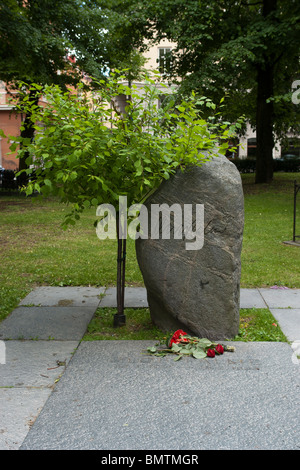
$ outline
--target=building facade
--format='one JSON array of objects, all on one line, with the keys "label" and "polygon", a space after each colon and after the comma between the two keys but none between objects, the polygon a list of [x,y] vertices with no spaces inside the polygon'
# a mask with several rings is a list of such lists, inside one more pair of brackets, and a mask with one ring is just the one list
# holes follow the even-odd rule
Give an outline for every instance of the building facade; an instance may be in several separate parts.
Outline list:
[{"label": "building facade", "polygon": [[[20,128],[22,120],[22,115],[14,112],[14,108],[10,103],[10,98],[13,93],[9,94],[6,89],[5,83],[0,81],[0,129],[2,129],[5,135],[10,136],[19,136],[20,132]],[[1,166],[5,169],[9,169],[14,170],[18,169],[18,161],[16,158],[16,153],[11,154],[9,149],[11,142],[7,139],[0,136],[0,168]]]}]

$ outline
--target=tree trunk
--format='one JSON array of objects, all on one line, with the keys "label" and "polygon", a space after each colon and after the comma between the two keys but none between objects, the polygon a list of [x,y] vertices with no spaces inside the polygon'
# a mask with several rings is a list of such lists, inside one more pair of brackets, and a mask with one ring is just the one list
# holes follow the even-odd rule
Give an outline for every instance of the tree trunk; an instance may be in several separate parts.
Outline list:
[{"label": "tree trunk", "polygon": [[117,226],[117,241],[118,245],[117,260],[117,312],[114,316],[114,327],[123,326],[126,322],[126,317],[124,313],[125,287],[125,275],[126,253],[126,238],[122,238],[122,234],[120,233],[119,218],[119,212],[117,212],[116,222]]},{"label": "tree trunk", "polygon": [[[266,52],[264,63],[259,63],[257,67],[257,101],[256,124],[257,151],[256,158],[256,174],[255,183],[268,183],[272,181],[273,177],[273,149],[274,145],[273,130],[274,108],[272,101],[268,102],[266,101],[273,96],[274,80],[274,71],[272,53]],[[265,18],[277,9],[277,0],[263,0],[262,16]]]},{"label": "tree trunk", "polygon": [[274,145],[273,132],[273,101],[267,103],[267,99],[273,96],[273,67],[264,66],[266,67],[259,67],[257,74],[257,103],[256,126],[256,137],[257,141],[256,158],[256,174],[255,183],[268,183],[272,181],[273,177],[273,149]]},{"label": "tree trunk", "polygon": [[[34,139],[34,124],[31,119],[31,115],[28,111],[22,124],[23,128],[20,134],[22,138],[27,139],[31,141]],[[26,151],[22,158],[19,158],[19,171],[25,170],[29,167],[26,162],[27,157],[29,156]],[[18,177],[18,183],[19,187],[26,185],[28,182],[28,175],[23,171]],[[34,104],[38,105],[39,98],[36,93],[36,91],[29,91],[29,101],[34,102]]]}]

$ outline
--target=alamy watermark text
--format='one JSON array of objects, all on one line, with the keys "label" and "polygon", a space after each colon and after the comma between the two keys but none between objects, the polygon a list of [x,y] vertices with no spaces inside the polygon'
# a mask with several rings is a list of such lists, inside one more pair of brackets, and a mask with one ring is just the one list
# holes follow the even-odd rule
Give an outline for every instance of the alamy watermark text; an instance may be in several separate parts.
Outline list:
[{"label": "alamy watermark text", "polygon": [[134,240],[138,238],[145,239],[185,239],[185,250],[198,250],[202,248],[204,243],[204,204],[184,204],[182,205],[175,203],[170,206],[167,204],[151,204],[150,218],[146,206],[142,204],[134,204],[127,208],[127,196],[119,196],[118,219],[118,234],[117,231],[117,213],[115,207],[111,204],[102,204],[97,207],[96,214],[100,219],[96,228],[96,232],[99,239],[115,239],[118,237],[123,239],[129,237]]}]

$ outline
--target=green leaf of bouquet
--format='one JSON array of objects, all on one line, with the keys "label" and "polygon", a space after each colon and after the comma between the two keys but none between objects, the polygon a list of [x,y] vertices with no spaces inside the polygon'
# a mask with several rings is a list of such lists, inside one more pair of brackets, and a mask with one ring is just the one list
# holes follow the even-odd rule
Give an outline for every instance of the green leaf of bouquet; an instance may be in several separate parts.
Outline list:
[{"label": "green leaf of bouquet", "polygon": [[174,352],[178,352],[181,351],[182,348],[177,344],[176,343],[172,343],[172,349]]},{"label": "green leaf of bouquet", "polygon": [[186,349],[182,348],[180,352],[180,354],[186,355],[190,355],[194,352],[192,350],[188,349]]},{"label": "green leaf of bouquet", "polygon": [[193,357],[197,359],[202,359],[206,357],[206,354],[204,350],[195,350],[193,353]]},{"label": "green leaf of bouquet", "polygon": [[180,353],[178,356],[177,354],[174,358],[174,361],[177,361],[181,359],[182,357],[182,356]]},{"label": "green leaf of bouquet", "polygon": [[157,349],[154,347],[148,347],[147,350],[151,353],[156,353]]},{"label": "green leaf of bouquet", "polygon": [[198,345],[202,348],[207,348],[211,346],[212,344],[213,343],[209,340],[205,338],[201,338],[198,342]]}]

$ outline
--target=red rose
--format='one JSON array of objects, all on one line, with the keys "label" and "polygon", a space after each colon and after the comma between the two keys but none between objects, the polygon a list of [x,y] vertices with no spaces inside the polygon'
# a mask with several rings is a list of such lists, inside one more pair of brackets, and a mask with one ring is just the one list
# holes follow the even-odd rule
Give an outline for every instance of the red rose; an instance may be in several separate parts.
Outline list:
[{"label": "red rose", "polygon": [[224,347],[220,344],[219,344],[215,347],[215,351],[218,353],[216,354],[223,354],[224,352]]},{"label": "red rose", "polygon": [[215,351],[212,349],[208,349],[207,352],[207,357],[215,357]]},{"label": "red rose", "polygon": [[181,330],[178,330],[175,332],[173,336],[176,335],[177,338],[181,337],[179,336],[183,336],[187,335],[187,333],[180,329]]},{"label": "red rose", "polygon": [[189,339],[184,337],[180,337],[180,342],[189,342]]},{"label": "red rose", "polygon": [[187,335],[187,333],[180,329],[180,330],[175,331],[175,332],[171,338],[169,344],[169,348],[174,343],[176,344],[180,342],[182,340],[181,337]]}]

